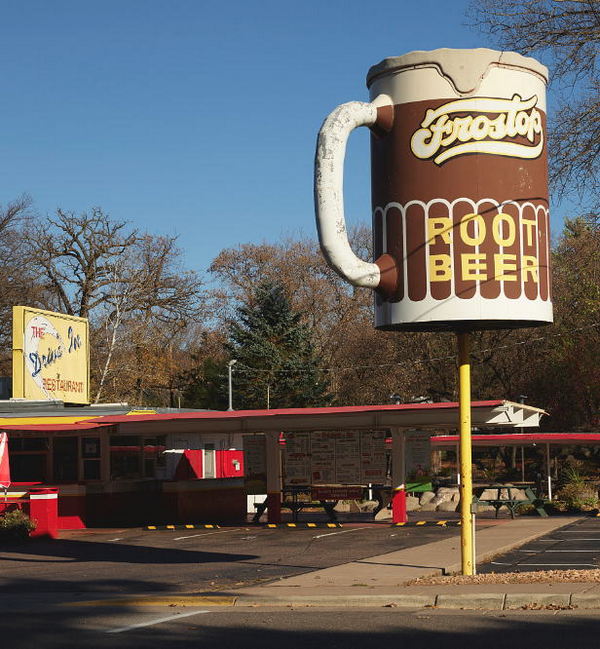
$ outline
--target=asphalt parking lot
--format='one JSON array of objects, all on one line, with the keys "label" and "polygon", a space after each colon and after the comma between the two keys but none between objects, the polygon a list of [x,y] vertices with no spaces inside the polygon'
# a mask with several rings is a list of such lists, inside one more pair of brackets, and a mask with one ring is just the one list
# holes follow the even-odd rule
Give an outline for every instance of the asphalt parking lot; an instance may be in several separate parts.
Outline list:
[{"label": "asphalt parking lot", "polygon": [[33,540],[24,545],[0,548],[0,583],[5,592],[86,593],[176,592],[225,591],[229,588],[241,588],[340,564],[359,559],[432,542],[460,534],[460,527],[420,527],[398,528],[383,524],[364,524],[339,528],[293,529],[244,526],[210,529],[150,531],[139,529],[89,530],[63,532],[58,540]]},{"label": "asphalt parking lot", "polygon": [[499,572],[520,572],[575,569],[580,570],[600,568],[600,518],[587,518],[553,532],[504,555],[497,557],[492,561],[478,568],[478,572],[482,573]]}]

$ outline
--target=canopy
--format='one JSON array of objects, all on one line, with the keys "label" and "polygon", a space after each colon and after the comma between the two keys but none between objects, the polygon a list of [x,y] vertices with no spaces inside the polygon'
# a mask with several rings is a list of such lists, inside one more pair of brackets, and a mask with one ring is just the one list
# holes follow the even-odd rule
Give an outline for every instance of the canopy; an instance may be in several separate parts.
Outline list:
[{"label": "canopy", "polygon": [[11,484],[10,473],[10,469],[8,451],[8,440],[6,432],[0,432],[0,488],[7,490]]},{"label": "canopy", "polygon": [[[118,424],[120,432],[131,434],[165,430],[165,422],[171,432],[202,432],[223,433],[284,432],[338,429],[415,428],[452,429],[458,427],[458,404],[454,402],[409,404],[256,410],[188,412],[177,413],[103,416],[90,421],[96,424]],[[473,427],[538,427],[541,417],[546,414],[543,410],[528,405],[501,400],[471,402]]]}]

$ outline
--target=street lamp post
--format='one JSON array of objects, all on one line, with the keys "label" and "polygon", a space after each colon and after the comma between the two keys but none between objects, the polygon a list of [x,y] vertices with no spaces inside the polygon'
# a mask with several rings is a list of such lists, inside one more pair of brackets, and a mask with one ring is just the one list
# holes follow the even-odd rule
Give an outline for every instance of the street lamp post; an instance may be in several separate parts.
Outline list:
[{"label": "street lamp post", "polygon": [[229,386],[228,394],[229,396],[228,411],[233,411],[232,400],[232,371],[233,365],[237,363],[237,359],[231,359],[228,364],[228,388]]}]

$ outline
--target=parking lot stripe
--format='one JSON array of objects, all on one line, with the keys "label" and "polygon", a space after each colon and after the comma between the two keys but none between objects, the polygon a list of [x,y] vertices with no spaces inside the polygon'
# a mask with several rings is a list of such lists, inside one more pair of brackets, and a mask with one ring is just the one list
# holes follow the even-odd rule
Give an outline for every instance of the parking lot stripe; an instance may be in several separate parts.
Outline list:
[{"label": "parking lot stripe", "polygon": [[231,529],[211,532],[200,534],[188,535],[186,536],[176,537],[172,540],[176,541],[185,539],[202,537],[212,535],[226,533],[234,532],[235,531],[239,531],[240,528]]},{"label": "parking lot stripe", "polygon": [[592,567],[597,567],[597,564],[585,563],[525,563],[503,562],[493,561],[489,563],[494,565],[511,566],[519,567],[524,566],[533,566],[537,567],[558,566],[565,567],[563,566],[573,567],[577,566]]},{"label": "parking lot stripe", "polygon": [[219,529],[220,526],[216,524],[179,524],[177,525],[172,524],[168,525],[149,525],[144,527],[143,529],[152,531],[174,530],[179,529],[183,530],[186,529]]},{"label": "parking lot stripe", "polygon": [[551,553],[598,553],[598,549],[591,549],[593,550],[587,549],[546,549],[544,550],[519,550],[520,552],[529,553],[540,553],[542,552],[546,554]]},{"label": "parking lot stripe", "polygon": [[366,528],[352,528],[354,529],[345,530],[338,532],[332,532],[324,534],[317,535],[312,537],[314,539],[318,539],[329,536],[343,534],[351,532],[358,531]]},{"label": "parking lot stripe", "polygon": [[206,610],[200,610],[202,611],[197,611],[185,613],[178,613],[149,621],[118,628],[107,630],[106,633],[120,633],[136,629],[150,626],[174,620],[188,617],[196,615],[210,613]]}]

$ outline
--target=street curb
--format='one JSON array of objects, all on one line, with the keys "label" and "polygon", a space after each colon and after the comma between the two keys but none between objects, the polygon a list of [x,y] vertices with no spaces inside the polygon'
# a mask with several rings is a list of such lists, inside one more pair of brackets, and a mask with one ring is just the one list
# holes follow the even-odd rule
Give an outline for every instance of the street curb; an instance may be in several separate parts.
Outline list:
[{"label": "street curb", "polygon": [[235,598],[233,607],[359,607],[424,608],[478,610],[552,609],[600,609],[600,595],[576,593],[557,594],[539,593],[493,593],[457,594],[443,593],[435,595],[364,595],[342,596],[286,596],[267,597],[240,595]]},{"label": "street curb", "polygon": [[427,608],[463,610],[498,610],[579,609],[596,610],[600,609],[600,594],[588,593],[511,593],[489,592],[485,593],[443,593],[427,595],[423,594],[323,595],[262,596],[233,593],[226,595],[199,595],[195,594],[136,596],[127,596],[97,600],[82,600],[58,604],[60,608],[67,607],[83,608],[92,607],[128,607],[132,608],[153,606],[222,608],[226,607],[247,608],[273,608],[288,607],[325,608],[378,607],[419,609]]},{"label": "street curb", "polygon": [[234,606],[238,607],[291,606],[320,607],[357,607],[361,606],[370,607],[392,606],[415,607],[419,608],[433,606],[435,602],[435,595],[356,595],[340,596],[336,595],[306,596],[299,595],[290,597],[280,596],[269,596],[265,597],[248,595],[239,595],[235,601]]},{"label": "street curb", "polygon": [[425,521],[415,521],[396,523],[391,524],[392,527],[461,527],[461,520],[442,520],[438,521],[432,520],[427,520]]}]

